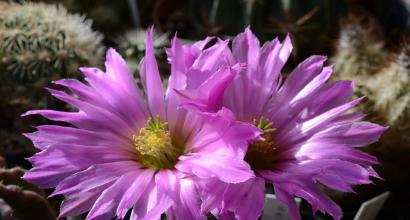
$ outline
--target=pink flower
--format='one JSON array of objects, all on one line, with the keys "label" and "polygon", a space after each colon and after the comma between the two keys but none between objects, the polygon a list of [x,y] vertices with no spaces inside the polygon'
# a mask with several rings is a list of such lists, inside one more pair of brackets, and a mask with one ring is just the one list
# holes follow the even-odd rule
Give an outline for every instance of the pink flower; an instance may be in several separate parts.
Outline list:
[{"label": "pink flower", "polygon": [[324,66],[327,57],[319,56],[310,57],[297,66],[284,81],[281,71],[292,50],[289,35],[282,43],[278,39],[265,43],[261,48],[258,40],[248,28],[233,40],[231,51],[224,42],[219,42],[207,51],[215,51],[209,57],[215,60],[213,66],[241,64],[246,65],[230,83],[223,80],[213,80],[213,84],[220,82],[215,94],[208,97],[204,94],[209,87],[205,87],[203,83],[214,79],[225,79],[223,73],[193,69],[188,77],[188,87],[194,90],[182,90],[178,92],[189,101],[184,108],[215,112],[222,108],[231,109],[238,121],[252,123],[265,131],[259,140],[255,139],[248,147],[245,158],[257,176],[243,183],[233,184],[225,184],[217,180],[207,183],[204,193],[206,199],[202,208],[204,212],[211,211],[221,219],[241,219],[245,220],[258,219],[264,206],[265,183],[272,184],[277,198],[287,205],[292,219],[300,219],[299,211],[294,201],[294,196],[302,197],[310,203],[314,212],[318,210],[328,213],[338,220],[342,217],[342,210],[320,190],[319,184],[344,192],[353,192],[352,185],[371,183],[370,176],[378,177],[371,165],[379,163],[376,158],[359,150],[359,147],[376,142],[386,128],[367,122],[360,121],[362,114],[349,112],[362,98],[351,101],[353,82],[347,81],[327,82],[332,72],[332,66]]},{"label": "pink flower", "polygon": [[[198,186],[214,178],[227,183],[239,183],[255,177],[249,166],[243,159],[247,144],[260,134],[260,130],[249,124],[236,122],[230,111],[224,108],[220,109],[216,115],[192,113],[180,108],[181,98],[174,90],[183,90],[187,84],[185,71],[191,66],[207,66],[212,58],[205,58],[207,51],[201,52],[207,41],[199,42],[190,48],[183,59],[181,48],[174,45],[168,52],[173,55],[170,61],[172,69],[167,91],[164,92],[153,51],[152,28],[147,35],[147,48],[145,57],[141,64],[140,76],[145,92],[141,93],[123,59],[112,49],[107,51],[106,72],[93,68],[80,68],[85,76],[86,84],[74,79],[65,79],[54,82],[71,90],[74,96],[62,91],[48,89],[52,95],[78,109],[77,113],[48,110],[39,110],[29,111],[25,115],[39,114],[51,120],[69,123],[74,126],[52,125],[37,126],[37,132],[26,134],[40,151],[29,159],[34,166],[23,178],[44,188],[55,188],[53,195],[63,194],[65,199],[61,207],[60,216],[77,215],[89,211],[86,219],[100,219],[123,218],[130,209],[132,219],[159,219],[162,213],[166,213],[169,219],[205,219],[200,210],[201,203]],[[220,66],[214,69],[220,75],[232,77],[236,74],[234,69]]]}]

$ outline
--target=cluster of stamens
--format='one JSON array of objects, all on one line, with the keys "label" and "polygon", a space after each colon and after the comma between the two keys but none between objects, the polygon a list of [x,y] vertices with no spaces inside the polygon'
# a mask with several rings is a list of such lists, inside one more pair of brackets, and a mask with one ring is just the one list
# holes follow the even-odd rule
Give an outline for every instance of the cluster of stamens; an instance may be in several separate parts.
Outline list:
[{"label": "cluster of stamens", "polygon": [[265,140],[256,140],[251,143],[248,148],[247,155],[246,153],[245,159],[251,166],[253,170],[256,170],[268,168],[272,165],[275,159],[274,152],[276,149],[275,143],[273,142],[272,133],[276,130],[273,126],[273,123],[266,118],[262,117],[258,120],[254,119],[254,123],[258,128],[262,129],[264,133],[260,136]]},{"label": "cluster of stamens", "polygon": [[169,169],[174,167],[178,160],[178,158],[183,152],[183,147],[179,147],[174,145],[166,122],[161,122],[158,116],[155,121],[150,117],[147,121],[147,127],[141,128],[138,134],[133,135],[133,144],[137,152],[138,161],[142,163],[145,167],[156,169]]}]

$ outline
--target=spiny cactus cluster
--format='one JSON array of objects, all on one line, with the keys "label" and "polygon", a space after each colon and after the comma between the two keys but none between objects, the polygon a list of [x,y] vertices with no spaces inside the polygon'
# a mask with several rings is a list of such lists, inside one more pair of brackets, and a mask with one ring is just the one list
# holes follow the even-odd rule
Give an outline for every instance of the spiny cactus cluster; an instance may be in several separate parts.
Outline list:
[{"label": "spiny cactus cluster", "polygon": [[369,75],[373,74],[378,71],[384,65],[387,55],[384,49],[384,44],[381,27],[379,25],[372,17],[364,15],[351,14],[341,21],[341,28],[339,33],[339,37],[336,43],[335,53],[332,58],[332,62],[335,63],[334,75],[338,78],[348,78],[350,77],[367,79]]},{"label": "spiny cactus cluster", "polygon": [[[397,171],[408,166],[410,158],[410,47],[405,46],[399,51],[394,50],[387,47],[379,26],[372,17],[365,17],[356,14],[349,17],[341,26],[338,40],[335,45],[335,53],[331,60],[335,63],[335,72],[333,80],[354,80],[355,95],[367,97],[356,107],[367,115],[368,120],[389,126],[388,130],[384,133],[380,140],[367,150],[378,158],[382,166],[376,167],[378,172],[385,180],[378,190],[380,194],[387,189],[406,187],[410,180],[410,176]],[[331,192],[332,196],[342,203],[359,205],[364,201],[360,197],[350,198],[346,195]],[[369,191],[364,188],[356,188],[358,194],[366,196],[375,196]]]},{"label": "spiny cactus cluster", "polygon": [[[380,175],[387,180],[390,188],[401,187],[410,181],[410,176],[396,171],[408,166],[410,158],[410,48],[404,43],[400,51],[393,50],[384,46],[384,41],[378,33],[372,30],[377,29],[377,24],[374,23],[370,26],[362,20],[354,21],[355,20],[341,27],[340,37],[336,45],[336,52],[332,59],[335,64],[335,79],[352,80],[355,82],[355,92],[356,96],[366,96],[366,99],[358,105],[358,109],[366,113],[369,120],[389,126],[388,130],[375,145],[367,150],[378,158],[383,166],[378,168]],[[352,30],[356,30],[355,35],[351,34]]]},{"label": "spiny cactus cluster", "polygon": [[379,71],[367,84],[367,86],[371,92],[369,98],[374,104],[374,110],[378,112],[380,116],[389,124],[402,127],[406,125],[410,132],[410,50],[404,48],[400,53],[392,55],[395,59],[389,63],[389,65]]},{"label": "spiny cactus cluster", "polygon": [[41,3],[27,3],[21,4],[0,2],[0,7],[1,11],[0,16],[0,70],[2,78],[11,79],[29,80],[53,74],[60,74],[62,75],[74,73],[81,66],[94,66],[98,65],[103,54],[102,37],[99,33],[95,32],[91,29],[91,21],[82,16],[75,14],[70,14],[65,8],[60,5],[52,5]]},{"label": "spiny cactus cluster", "polygon": [[398,53],[393,51],[389,51],[384,45],[384,41],[380,32],[380,28],[373,18],[366,16],[355,16],[351,15],[342,26],[336,46],[336,52],[332,59],[335,64],[335,79],[354,80],[356,85],[355,92],[357,96],[365,96],[368,98],[358,107],[366,112],[370,113],[370,117],[377,122],[394,126],[403,126],[410,123],[410,63],[410,48],[405,47]]}]

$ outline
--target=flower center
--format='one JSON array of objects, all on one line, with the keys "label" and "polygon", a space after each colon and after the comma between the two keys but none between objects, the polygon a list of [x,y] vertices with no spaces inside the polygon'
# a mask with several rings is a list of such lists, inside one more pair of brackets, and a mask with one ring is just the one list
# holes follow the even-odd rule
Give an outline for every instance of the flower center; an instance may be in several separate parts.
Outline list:
[{"label": "flower center", "polygon": [[273,126],[272,122],[262,116],[258,122],[255,118],[254,123],[257,127],[261,128],[265,132],[261,136],[265,140],[256,140],[248,146],[248,150],[246,154],[245,159],[250,165],[253,170],[267,169],[271,167],[275,160],[275,156],[276,146],[272,138],[272,133],[276,130]]},{"label": "flower center", "polygon": [[147,127],[141,128],[138,134],[133,135],[133,144],[137,152],[138,160],[145,166],[149,168],[158,169],[169,169],[174,167],[178,160],[178,157],[183,154],[184,148],[180,147],[174,144],[168,129],[168,124],[165,122],[161,122],[159,116],[155,121],[150,117],[147,121]]}]

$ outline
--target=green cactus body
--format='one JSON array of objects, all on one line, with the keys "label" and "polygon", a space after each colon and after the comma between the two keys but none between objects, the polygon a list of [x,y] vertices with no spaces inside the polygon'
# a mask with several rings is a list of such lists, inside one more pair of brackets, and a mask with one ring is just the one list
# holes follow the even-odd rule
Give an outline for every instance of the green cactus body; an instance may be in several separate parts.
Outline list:
[{"label": "green cactus body", "polygon": [[37,78],[54,74],[60,74],[64,76],[76,72],[79,66],[94,66],[98,65],[103,54],[104,50],[101,43],[103,37],[98,33],[91,30],[91,21],[80,15],[68,13],[66,9],[60,5],[52,5],[41,3],[27,3],[21,4],[5,3],[1,3],[0,8],[2,8],[0,15],[0,69],[3,78],[25,80],[32,80]]}]

